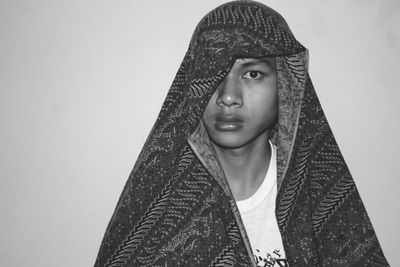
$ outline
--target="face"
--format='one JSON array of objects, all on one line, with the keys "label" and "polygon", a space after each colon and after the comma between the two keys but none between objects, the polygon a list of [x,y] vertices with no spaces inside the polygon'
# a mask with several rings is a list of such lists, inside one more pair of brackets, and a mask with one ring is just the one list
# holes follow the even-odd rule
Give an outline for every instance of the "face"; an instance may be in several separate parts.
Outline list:
[{"label": "face", "polygon": [[268,137],[268,132],[274,125],[278,112],[276,62],[274,58],[245,58],[243,59],[237,59],[228,74],[213,94],[207,106],[202,118],[211,140],[215,145],[225,149],[233,149],[243,147],[261,139],[266,141]]}]

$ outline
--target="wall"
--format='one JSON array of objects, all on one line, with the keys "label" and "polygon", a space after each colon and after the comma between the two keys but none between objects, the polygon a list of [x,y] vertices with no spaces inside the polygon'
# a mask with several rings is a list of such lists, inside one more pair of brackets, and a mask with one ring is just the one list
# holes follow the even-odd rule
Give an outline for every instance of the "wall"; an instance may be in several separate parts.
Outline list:
[{"label": "wall", "polygon": [[[43,0],[0,1],[0,210],[0,266],[89,266],[93,265],[103,234],[128,175],[157,115],[186,49],[195,26],[204,14],[223,1],[182,1],[131,1],[77,0],[65,1]],[[310,74],[325,112],[344,156],[354,177],[387,258],[394,267],[400,265],[400,257],[396,250],[400,234],[398,226],[400,211],[396,205],[399,201],[399,175],[397,171],[400,127],[398,102],[400,77],[400,3],[395,0],[334,0],[264,1],[284,16],[298,39],[310,50]]]}]

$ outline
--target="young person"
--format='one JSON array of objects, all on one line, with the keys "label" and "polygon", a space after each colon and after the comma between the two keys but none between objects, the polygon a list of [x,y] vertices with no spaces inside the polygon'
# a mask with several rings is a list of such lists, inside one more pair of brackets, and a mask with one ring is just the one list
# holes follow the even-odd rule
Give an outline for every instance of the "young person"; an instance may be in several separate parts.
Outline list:
[{"label": "young person", "polygon": [[262,4],[250,1],[235,1],[219,6],[204,17],[195,30],[186,55],[171,87],[159,115],[128,180],[106,232],[95,266],[388,266],[352,178],[335,141],[316,95],[307,70],[308,57],[307,50],[294,37],[283,18],[276,12]]}]

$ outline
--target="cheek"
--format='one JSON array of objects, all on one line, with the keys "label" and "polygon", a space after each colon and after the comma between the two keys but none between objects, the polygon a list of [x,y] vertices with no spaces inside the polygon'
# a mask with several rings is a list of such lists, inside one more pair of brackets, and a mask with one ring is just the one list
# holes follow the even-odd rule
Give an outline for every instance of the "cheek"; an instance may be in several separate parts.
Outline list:
[{"label": "cheek", "polygon": [[264,107],[265,113],[269,114],[270,113],[277,113],[278,107],[278,95],[277,90],[276,81],[274,78],[268,85],[267,90],[263,91],[263,95],[259,98],[264,100]]},{"label": "cheek", "polygon": [[278,110],[278,102],[277,95],[275,94],[270,94],[265,102],[264,107],[264,115],[268,117],[269,118],[274,118],[277,116]]},{"label": "cheek", "polygon": [[253,96],[249,102],[248,108],[249,108],[250,118],[255,118],[251,120],[257,124],[261,124],[268,123],[276,119],[278,111],[278,107],[277,94],[273,91],[265,91],[261,94],[258,94]]}]

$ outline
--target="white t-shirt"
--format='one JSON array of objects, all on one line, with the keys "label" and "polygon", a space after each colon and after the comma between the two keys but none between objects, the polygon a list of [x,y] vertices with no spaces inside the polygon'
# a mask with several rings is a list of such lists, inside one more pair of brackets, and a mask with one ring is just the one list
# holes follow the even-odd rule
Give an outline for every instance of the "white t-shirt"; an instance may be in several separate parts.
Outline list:
[{"label": "white t-shirt", "polygon": [[288,266],[285,254],[281,236],[277,223],[275,212],[275,204],[277,192],[277,182],[276,147],[270,143],[271,149],[271,157],[269,167],[266,176],[258,189],[250,198],[236,202],[242,218],[254,255],[257,266],[267,267],[284,266]]}]

